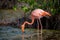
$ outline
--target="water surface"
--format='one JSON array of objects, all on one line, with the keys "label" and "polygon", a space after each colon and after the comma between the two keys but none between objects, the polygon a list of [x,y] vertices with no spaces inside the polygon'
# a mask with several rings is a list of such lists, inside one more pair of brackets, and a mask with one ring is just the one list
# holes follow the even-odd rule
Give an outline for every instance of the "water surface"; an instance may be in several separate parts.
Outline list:
[{"label": "water surface", "polygon": [[22,33],[20,28],[14,28],[11,26],[0,26],[0,40],[37,40],[37,30],[29,28],[30,29],[25,29],[25,31],[26,32]]}]

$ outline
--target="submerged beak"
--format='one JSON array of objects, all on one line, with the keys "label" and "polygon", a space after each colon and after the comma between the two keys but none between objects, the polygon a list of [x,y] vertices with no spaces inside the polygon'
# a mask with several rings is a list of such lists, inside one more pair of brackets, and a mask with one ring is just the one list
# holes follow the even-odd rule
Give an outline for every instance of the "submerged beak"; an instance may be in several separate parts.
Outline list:
[{"label": "submerged beak", "polygon": [[21,29],[24,34],[24,30],[25,26],[23,25],[21,25]]}]

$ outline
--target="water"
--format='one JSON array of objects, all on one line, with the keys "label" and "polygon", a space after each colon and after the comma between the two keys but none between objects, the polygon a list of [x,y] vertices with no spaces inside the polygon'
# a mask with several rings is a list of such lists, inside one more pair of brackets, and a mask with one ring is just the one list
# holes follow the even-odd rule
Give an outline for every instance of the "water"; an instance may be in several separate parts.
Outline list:
[{"label": "water", "polygon": [[21,29],[17,28],[14,28],[10,26],[0,26],[0,40],[37,40],[37,31],[38,30],[34,29],[29,28],[31,29],[25,29],[25,33],[23,33],[22,34]]}]

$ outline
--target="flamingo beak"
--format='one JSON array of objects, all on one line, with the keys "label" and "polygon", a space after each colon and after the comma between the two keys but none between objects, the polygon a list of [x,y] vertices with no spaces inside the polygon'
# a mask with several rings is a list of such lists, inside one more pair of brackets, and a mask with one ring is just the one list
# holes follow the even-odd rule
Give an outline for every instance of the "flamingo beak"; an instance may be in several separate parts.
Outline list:
[{"label": "flamingo beak", "polygon": [[24,30],[25,26],[23,25],[21,25],[21,29],[24,34]]}]

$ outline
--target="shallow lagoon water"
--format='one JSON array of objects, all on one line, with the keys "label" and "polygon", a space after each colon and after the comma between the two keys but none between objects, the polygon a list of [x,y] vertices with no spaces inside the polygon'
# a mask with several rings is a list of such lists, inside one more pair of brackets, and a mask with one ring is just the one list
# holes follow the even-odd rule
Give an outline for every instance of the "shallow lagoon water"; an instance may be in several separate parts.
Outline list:
[{"label": "shallow lagoon water", "polygon": [[17,28],[14,28],[10,26],[0,26],[0,40],[37,40],[37,31],[34,29],[29,28],[31,29],[25,29],[25,32],[23,33],[22,34],[21,29]]},{"label": "shallow lagoon water", "polygon": [[[30,28],[26,28],[24,33],[22,33],[20,28],[15,28],[11,26],[0,26],[0,40],[41,40],[41,35],[39,30],[39,34],[38,35],[37,29]],[[53,30],[49,30],[45,29],[47,30],[43,30],[43,40],[60,40],[60,31]]]}]

